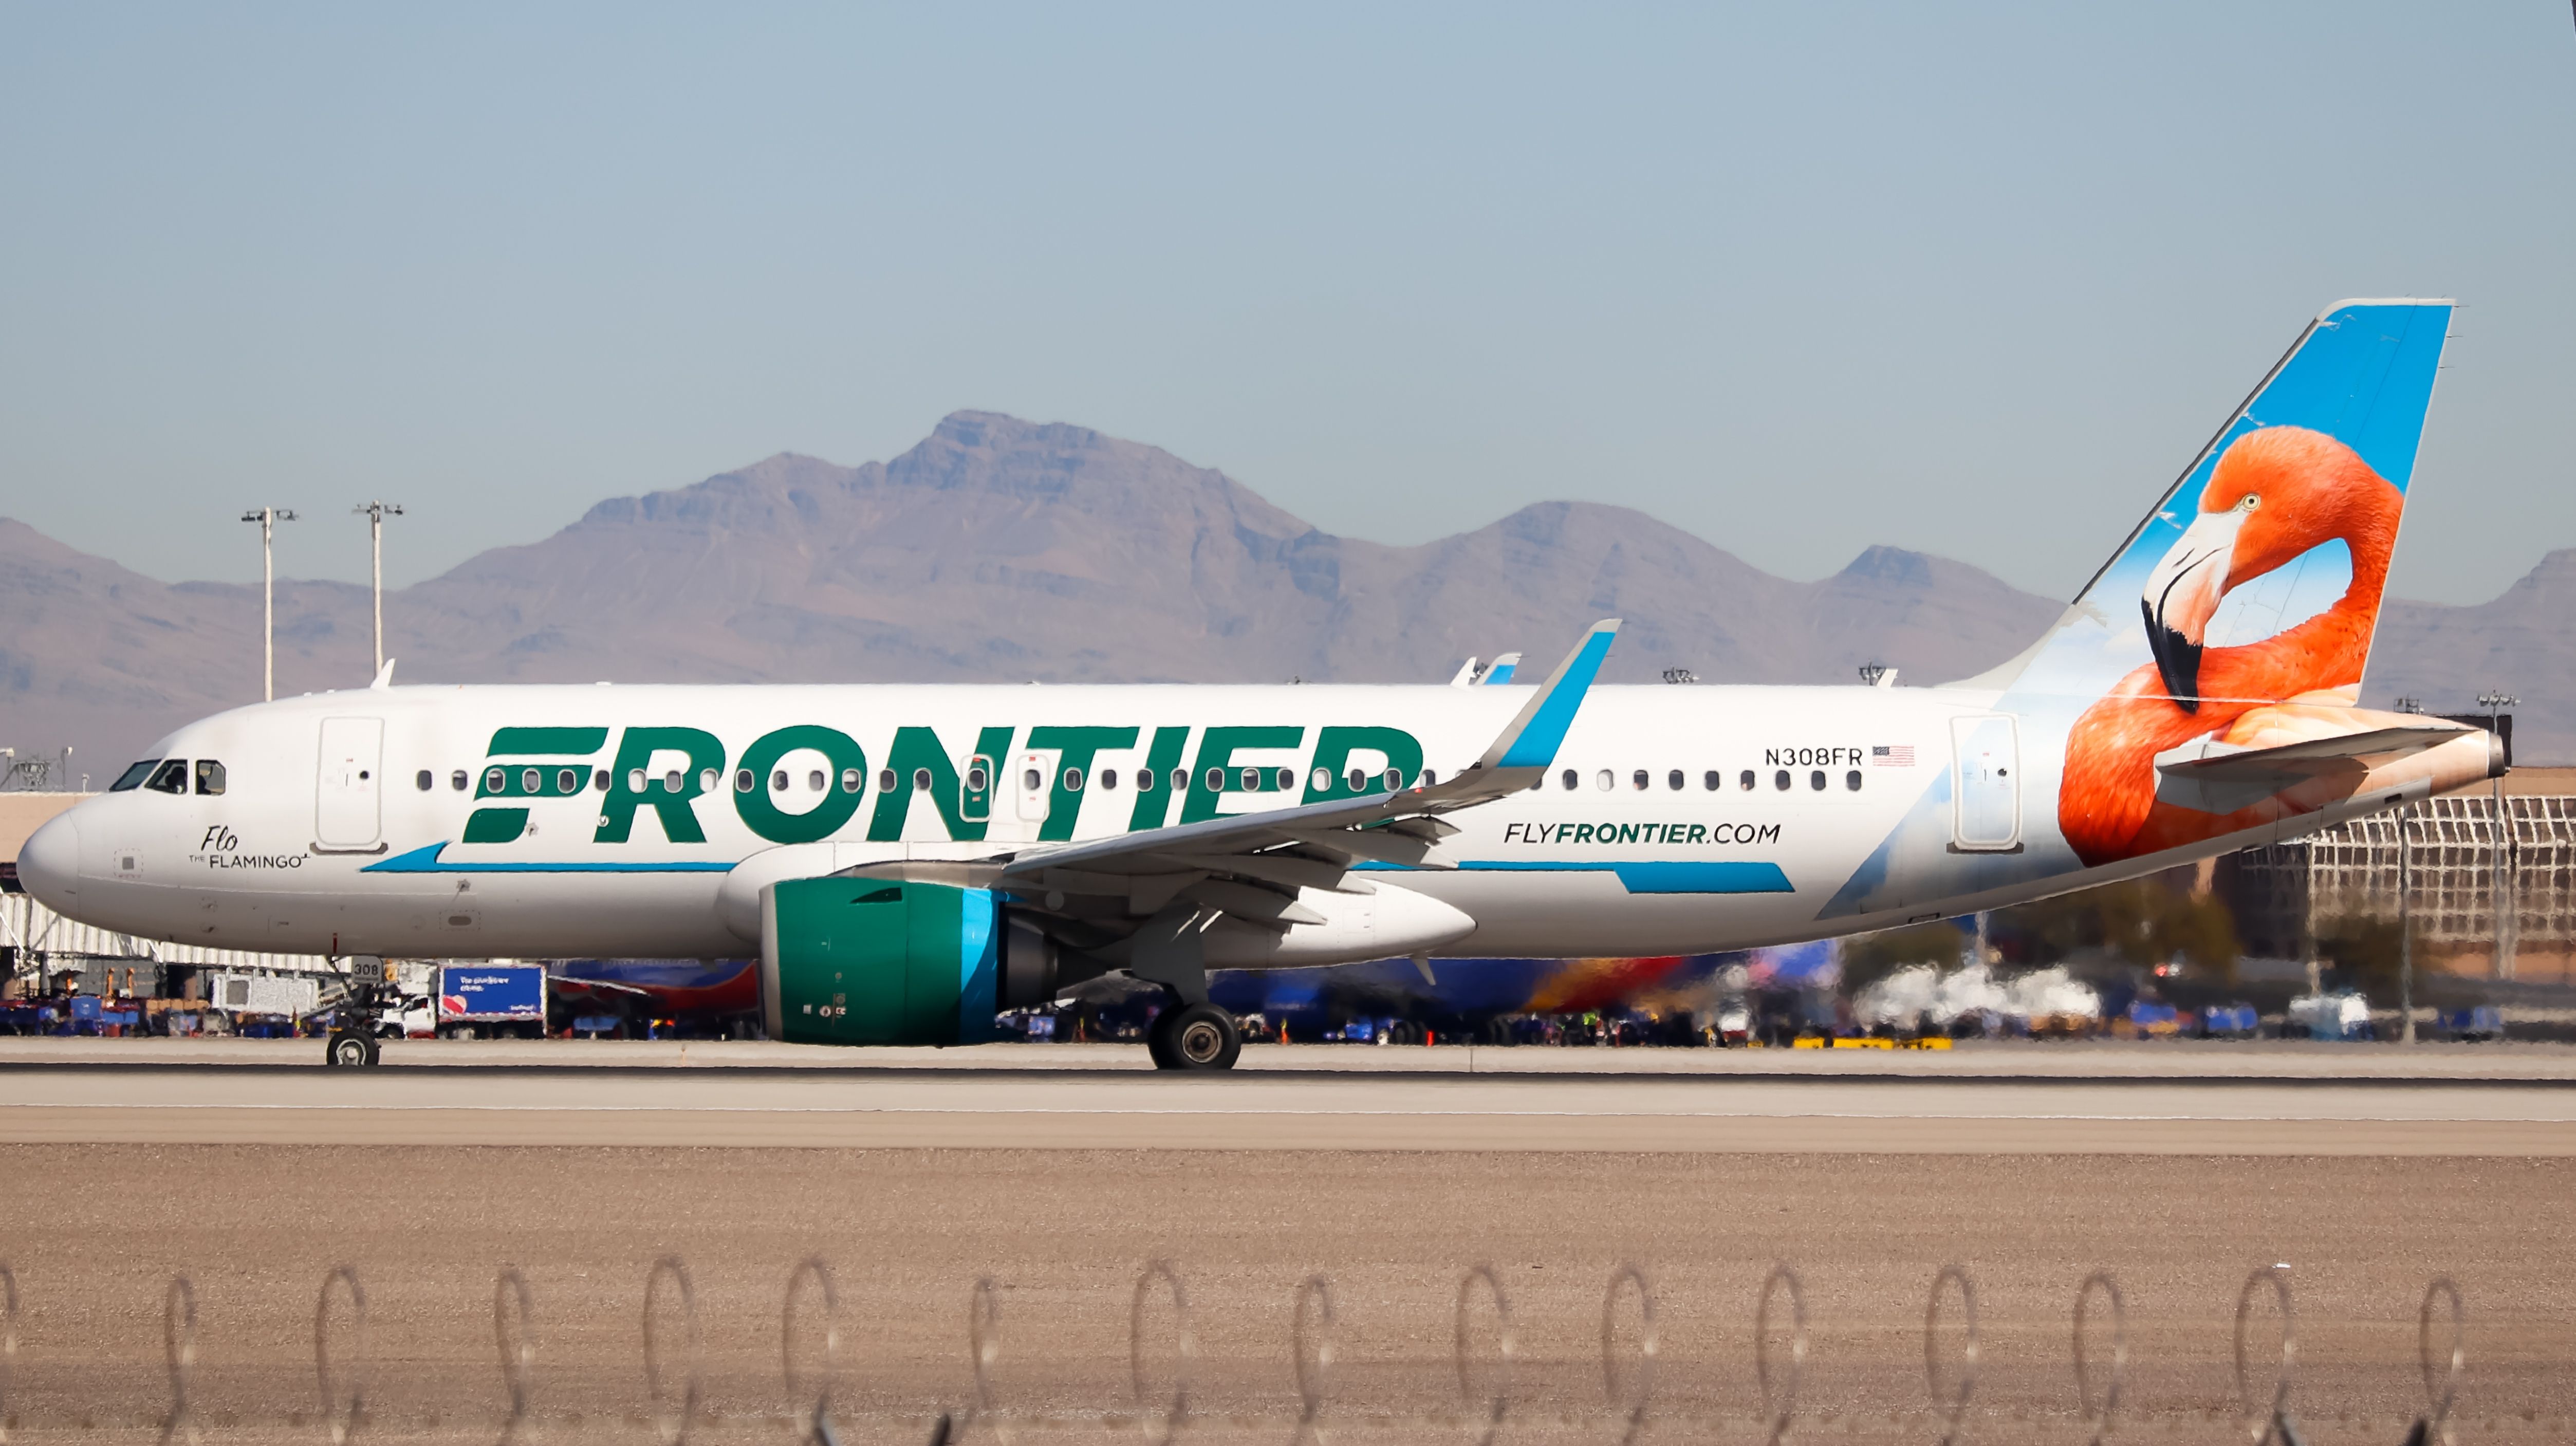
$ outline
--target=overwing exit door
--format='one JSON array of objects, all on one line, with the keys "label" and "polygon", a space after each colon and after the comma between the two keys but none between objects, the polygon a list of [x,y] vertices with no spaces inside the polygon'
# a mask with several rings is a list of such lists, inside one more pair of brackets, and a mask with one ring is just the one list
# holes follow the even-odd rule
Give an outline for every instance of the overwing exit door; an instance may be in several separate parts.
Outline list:
[{"label": "overwing exit door", "polygon": [[320,730],[317,788],[316,847],[326,851],[380,852],[381,817],[380,797],[383,720],[376,718],[339,717],[323,719]]},{"label": "overwing exit door", "polygon": [[1954,749],[1954,849],[1967,852],[2014,852],[2021,847],[2021,786],[2016,719],[2007,713],[1958,717],[1951,720]]}]

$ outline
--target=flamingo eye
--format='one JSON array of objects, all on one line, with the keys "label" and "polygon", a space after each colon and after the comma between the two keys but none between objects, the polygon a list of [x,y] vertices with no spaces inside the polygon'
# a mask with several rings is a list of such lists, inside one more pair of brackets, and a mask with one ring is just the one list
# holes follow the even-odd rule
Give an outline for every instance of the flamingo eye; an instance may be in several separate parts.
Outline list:
[{"label": "flamingo eye", "polygon": [[2253,494],[2249,493],[2243,497],[2238,505],[2238,510],[2248,512],[2255,510],[2259,505],[2259,494]]}]

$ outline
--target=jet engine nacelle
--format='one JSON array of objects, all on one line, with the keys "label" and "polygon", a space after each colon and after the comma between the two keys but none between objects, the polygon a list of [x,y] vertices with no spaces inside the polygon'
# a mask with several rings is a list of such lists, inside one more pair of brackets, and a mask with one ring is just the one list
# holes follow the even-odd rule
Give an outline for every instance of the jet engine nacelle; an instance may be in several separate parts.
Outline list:
[{"label": "jet engine nacelle", "polygon": [[991,891],[867,879],[826,877],[781,880],[761,889],[762,1005],[770,1037],[792,1042],[859,1045],[937,1045],[975,1043],[992,1039],[997,1012],[1043,1004],[1056,993],[1057,952],[1044,933],[1012,917]]}]

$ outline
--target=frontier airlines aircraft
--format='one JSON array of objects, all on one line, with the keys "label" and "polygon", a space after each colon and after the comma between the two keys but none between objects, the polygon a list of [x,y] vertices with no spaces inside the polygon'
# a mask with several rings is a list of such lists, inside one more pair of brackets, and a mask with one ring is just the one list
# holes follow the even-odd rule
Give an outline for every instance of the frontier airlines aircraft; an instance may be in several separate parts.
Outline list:
[{"label": "frontier airlines aircraft", "polygon": [[[242,707],[178,729],[98,796],[42,827],[21,854],[25,886],[64,915],[168,942],[353,956],[758,956],[769,1034],[797,1042],[959,1044],[991,1038],[997,1011],[1042,1003],[1081,980],[1119,971],[1168,991],[1149,1046],[1163,1068],[1226,1069],[1240,1052],[1236,1023],[1208,1003],[1205,972],[1406,956],[1679,954],[1819,939],[2022,902],[2312,831],[2498,773],[2502,752],[2486,732],[2356,706],[2452,305],[2439,300],[2344,301],[2318,316],[2039,642],[1985,676],[1935,687],[1593,686],[1618,624],[1599,622],[1537,686],[390,686],[391,664],[372,687]],[[372,1062],[374,1041],[353,1030],[330,1041],[333,1062]]]}]

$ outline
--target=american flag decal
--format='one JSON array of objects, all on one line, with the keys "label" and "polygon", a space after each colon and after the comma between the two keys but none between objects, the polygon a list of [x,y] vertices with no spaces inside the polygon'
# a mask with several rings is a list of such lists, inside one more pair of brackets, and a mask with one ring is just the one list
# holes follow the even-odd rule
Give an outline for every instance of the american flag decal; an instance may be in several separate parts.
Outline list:
[{"label": "american flag decal", "polygon": [[1871,747],[1872,766],[1911,767],[1915,764],[1914,749],[1913,745],[1881,745]]}]

